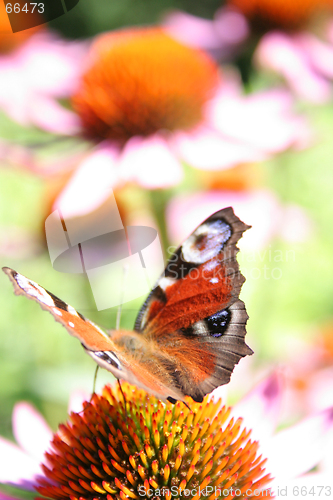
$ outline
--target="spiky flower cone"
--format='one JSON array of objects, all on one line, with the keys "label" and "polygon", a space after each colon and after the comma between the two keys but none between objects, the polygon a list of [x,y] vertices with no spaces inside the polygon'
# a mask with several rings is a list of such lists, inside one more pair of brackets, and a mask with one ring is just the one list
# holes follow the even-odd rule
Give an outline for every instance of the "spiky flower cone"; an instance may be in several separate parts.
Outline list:
[{"label": "spiky flower cone", "polygon": [[249,439],[250,433],[242,425],[242,419],[235,420],[229,417],[230,409],[206,397],[203,403],[199,404],[188,401],[191,411],[180,401],[175,405],[163,403],[130,385],[123,382],[122,386],[126,397],[126,410],[118,387],[105,386],[102,396],[94,395],[91,403],[86,403],[82,413],[72,413],[68,423],[60,426],[52,442],[53,451],[46,453],[46,463],[43,467],[46,478],[39,480],[38,492],[47,498],[76,500],[95,499],[155,498],[168,499],[185,497],[195,499],[202,497],[211,499],[222,498],[258,498],[257,494],[270,480],[269,474],[264,476],[263,459],[257,456],[258,444]]}]

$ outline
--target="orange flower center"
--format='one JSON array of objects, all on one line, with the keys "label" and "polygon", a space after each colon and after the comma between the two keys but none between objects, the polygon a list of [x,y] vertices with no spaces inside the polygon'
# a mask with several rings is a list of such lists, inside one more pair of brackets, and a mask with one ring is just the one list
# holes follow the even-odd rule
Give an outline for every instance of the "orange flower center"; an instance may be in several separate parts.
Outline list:
[{"label": "orange flower center", "polygon": [[327,9],[332,8],[332,0],[229,0],[229,3],[239,9],[248,17],[255,27],[264,30],[275,28],[290,29],[296,29],[302,27],[312,16],[320,11]]},{"label": "orange flower center", "polygon": [[212,500],[221,499],[274,498],[268,490],[262,490],[271,480],[270,474],[265,474],[265,459],[258,455],[259,443],[250,439],[251,431],[245,430],[241,419],[230,418],[231,409],[221,405],[221,400],[215,402],[206,397],[202,404],[193,403],[188,397],[188,407],[181,402],[164,404],[144,392],[126,383],[121,383],[126,399],[126,417],[123,398],[118,388],[105,387],[102,396],[94,395],[90,403],[85,403],[83,412],[71,414],[69,422],[60,426],[51,443],[52,450],[45,453],[46,464],[42,466],[45,477],[38,479],[37,491],[44,497],[54,500],[114,500],[158,498],[166,500],[189,498],[193,500],[206,499]]},{"label": "orange flower center", "polygon": [[150,28],[124,31],[102,35],[93,46],[91,55],[92,59],[91,65],[82,78],[80,88],[72,100],[75,109],[81,118],[82,124],[88,136],[99,139],[104,138],[125,140],[136,135],[146,136],[161,130],[187,129],[199,123],[203,114],[203,106],[216,87],[218,79],[217,66],[206,54],[183,45],[174,40],[161,30]]}]

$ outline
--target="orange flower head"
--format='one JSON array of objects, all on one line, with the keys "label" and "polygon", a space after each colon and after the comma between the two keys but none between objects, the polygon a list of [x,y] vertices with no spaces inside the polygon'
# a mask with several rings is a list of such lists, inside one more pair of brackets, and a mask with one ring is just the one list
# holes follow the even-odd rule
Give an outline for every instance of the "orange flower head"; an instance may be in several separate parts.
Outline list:
[{"label": "orange flower head", "polygon": [[254,27],[261,31],[266,31],[272,29],[283,29],[292,30],[301,28],[318,12],[333,8],[332,0],[229,0],[229,4],[238,8],[250,20]]},{"label": "orange flower head", "polygon": [[[189,409],[181,402],[165,404],[124,382],[122,386],[126,397],[126,410],[118,387],[105,386],[102,396],[93,395],[91,403],[86,403],[83,412],[71,414],[70,421],[60,427],[52,442],[52,451],[45,453],[47,465],[43,465],[45,478],[39,480],[38,492],[47,498],[57,500],[113,500],[149,498],[171,499],[185,497],[195,500],[202,498],[216,499],[251,498],[270,481],[269,475],[265,475],[261,456],[257,456],[258,443],[249,439],[250,433],[242,426],[242,419],[229,418],[230,409],[206,397],[202,404],[194,403],[188,398]],[[262,496],[270,493],[263,491]]]},{"label": "orange flower head", "polygon": [[98,38],[92,48],[90,64],[82,79],[79,89],[72,99],[73,105],[80,117],[86,135],[96,139],[114,139],[124,141],[135,135],[146,136],[162,130],[172,131],[188,129],[199,123],[203,116],[203,105],[213,93],[218,81],[218,72],[216,64],[205,53],[185,46],[168,36],[163,30],[155,28],[125,30],[115,33],[108,33]]}]

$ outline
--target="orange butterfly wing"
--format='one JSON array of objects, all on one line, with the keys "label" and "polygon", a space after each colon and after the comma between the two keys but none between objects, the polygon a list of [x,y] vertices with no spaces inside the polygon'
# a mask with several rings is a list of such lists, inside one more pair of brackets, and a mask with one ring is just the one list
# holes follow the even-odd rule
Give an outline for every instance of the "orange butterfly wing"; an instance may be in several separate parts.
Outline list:
[{"label": "orange butterfly wing", "polygon": [[235,216],[233,209],[229,207],[215,213],[200,225],[174,254],[167,265],[164,275],[160,278],[141,310],[135,324],[135,329],[151,340],[155,347],[154,353],[160,365],[165,367],[172,376],[175,389],[185,395],[190,395],[195,401],[201,401],[204,395],[220,385],[228,383],[234,367],[243,356],[252,354],[252,350],[246,345],[244,339],[246,332],[245,326],[248,318],[244,304],[239,298],[240,289],[245,279],[240,272],[236,257],[238,250],[236,244],[244,231],[249,228]]}]

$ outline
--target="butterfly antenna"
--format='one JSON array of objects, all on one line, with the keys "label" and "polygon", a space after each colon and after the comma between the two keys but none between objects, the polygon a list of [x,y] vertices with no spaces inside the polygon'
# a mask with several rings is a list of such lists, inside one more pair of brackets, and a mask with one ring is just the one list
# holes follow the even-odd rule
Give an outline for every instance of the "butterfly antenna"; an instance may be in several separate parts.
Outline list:
[{"label": "butterfly antenna", "polygon": [[118,385],[121,393],[123,397],[124,403],[125,414],[126,422],[127,424],[127,416],[126,407],[127,403],[125,395],[123,391],[122,386],[120,380],[121,379],[117,379]]},{"label": "butterfly antenna", "polygon": [[122,282],[121,291],[120,302],[118,306],[117,312],[116,323],[116,330],[120,330],[120,324],[122,309],[123,302],[125,290],[125,283],[129,268],[129,266],[127,265],[123,265],[123,271]]}]

